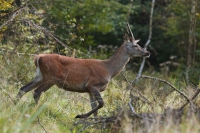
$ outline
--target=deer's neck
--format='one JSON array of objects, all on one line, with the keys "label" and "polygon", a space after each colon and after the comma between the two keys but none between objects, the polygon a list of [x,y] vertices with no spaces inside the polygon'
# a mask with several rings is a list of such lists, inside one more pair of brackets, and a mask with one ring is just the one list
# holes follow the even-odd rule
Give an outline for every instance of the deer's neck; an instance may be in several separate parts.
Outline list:
[{"label": "deer's neck", "polygon": [[104,61],[105,65],[109,72],[111,76],[112,77],[113,77],[120,73],[125,66],[129,60],[130,58],[128,54],[127,53],[127,49],[126,51],[125,45],[121,45],[120,47],[111,57]]}]

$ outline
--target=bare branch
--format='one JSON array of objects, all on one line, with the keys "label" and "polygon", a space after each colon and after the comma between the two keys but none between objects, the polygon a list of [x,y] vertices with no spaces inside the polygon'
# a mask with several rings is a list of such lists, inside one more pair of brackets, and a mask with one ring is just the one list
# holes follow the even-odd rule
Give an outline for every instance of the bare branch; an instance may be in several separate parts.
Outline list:
[{"label": "bare branch", "polygon": [[44,126],[40,123],[40,120],[38,116],[37,117],[38,121],[37,119],[38,124],[42,127],[45,132],[46,133],[48,133]]},{"label": "bare branch", "polygon": [[[61,41],[58,37],[55,37],[57,36],[52,33],[50,33],[52,32],[43,27],[34,23],[34,21],[28,20],[20,20],[26,22],[27,23],[31,26],[35,28],[37,30],[42,32],[46,35],[51,37],[64,47],[70,50],[70,51],[74,51],[74,49],[70,47],[66,44]],[[81,55],[85,55],[89,57],[91,56],[80,51],[77,52],[83,54]]]},{"label": "bare branch", "polygon": [[[149,36],[147,41],[144,47],[145,51],[147,48],[147,47],[149,44],[151,40],[152,36],[152,28],[153,14],[154,8],[155,0],[152,0],[151,9],[150,17],[149,28]],[[138,72],[137,78],[139,78],[141,75],[144,67],[145,61],[146,63],[146,58],[143,57],[143,58],[140,68]]]},{"label": "bare branch", "polygon": [[11,50],[5,49],[1,48],[3,49],[0,49],[0,51],[4,52],[8,52],[14,54],[20,55],[24,55],[35,56],[37,54],[24,53],[18,52]]},{"label": "bare branch", "polygon": [[0,30],[5,26],[10,24],[22,11],[26,6],[26,4],[16,10],[14,12],[10,18],[0,26]]},{"label": "bare branch", "polygon": [[[149,118],[138,114],[135,112],[134,108],[131,103],[133,101],[131,101],[128,103],[131,110],[134,115],[139,118],[150,121],[151,122],[155,122],[157,120]],[[163,121],[158,121],[161,123]]]},{"label": "bare branch", "polygon": [[[190,100],[191,101],[192,101],[199,95],[200,91],[199,87],[198,89],[195,94],[194,94]],[[187,105],[189,105],[187,104],[191,102],[188,101],[179,109],[181,110]]]},{"label": "bare branch", "polygon": [[[165,80],[153,77],[147,76],[141,76],[138,78],[137,79],[141,78],[145,78],[161,81],[159,82],[163,82],[167,84],[181,95],[190,103],[192,104],[191,100],[182,92],[179,90],[174,86],[172,84]],[[132,82],[133,83],[135,80],[132,81]]]},{"label": "bare branch", "polygon": [[4,89],[3,88],[2,86],[1,88],[2,92],[4,92],[11,100],[14,104],[16,104],[15,100],[11,97],[9,93]]},{"label": "bare branch", "polygon": [[49,31],[43,27],[40,26],[36,24],[32,21],[28,20],[23,20],[26,22],[31,26],[37,29],[38,30],[43,32],[47,35],[53,38],[64,47],[67,47],[65,48],[71,49],[71,48],[67,46],[67,45],[62,42]]},{"label": "bare branch", "polygon": [[133,100],[131,99],[128,104],[131,110],[134,115],[137,115],[137,113],[136,113],[134,108],[131,103],[132,103]]},{"label": "bare branch", "polygon": [[88,118],[79,120],[76,124],[75,122],[75,126],[78,125],[83,124],[84,126],[77,132],[79,133],[83,131],[87,128],[93,125],[102,124],[102,126],[105,124],[113,123],[117,118],[118,117],[97,117],[93,118]]},{"label": "bare branch", "polygon": [[[121,73],[127,83],[131,88],[133,91],[134,89],[134,93],[135,91],[138,95],[139,93],[139,97],[140,95],[142,99],[140,99],[146,103],[151,104],[151,102],[145,97],[137,90],[133,87],[131,83],[127,80],[126,76],[122,73]],[[131,91],[130,90],[130,92],[131,92]]]}]

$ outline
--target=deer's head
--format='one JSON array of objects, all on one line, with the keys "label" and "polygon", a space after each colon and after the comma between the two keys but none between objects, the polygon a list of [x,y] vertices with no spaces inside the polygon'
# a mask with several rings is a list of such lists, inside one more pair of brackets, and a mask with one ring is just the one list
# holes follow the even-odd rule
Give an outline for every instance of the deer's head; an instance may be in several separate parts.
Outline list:
[{"label": "deer's head", "polygon": [[128,33],[125,33],[124,38],[124,42],[126,47],[127,53],[128,53],[130,57],[148,57],[150,56],[150,52],[148,52],[148,51],[137,44],[139,41],[140,40],[135,40],[135,39],[128,23],[127,24],[129,31],[130,35],[131,33],[131,37],[129,37]]}]

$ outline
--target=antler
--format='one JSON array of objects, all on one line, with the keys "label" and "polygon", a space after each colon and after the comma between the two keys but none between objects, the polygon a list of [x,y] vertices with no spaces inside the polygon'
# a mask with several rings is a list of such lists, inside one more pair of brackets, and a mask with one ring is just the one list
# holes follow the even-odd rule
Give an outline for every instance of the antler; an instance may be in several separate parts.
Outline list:
[{"label": "antler", "polygon": [[131,30],[128,22],[127,21],[128,33],[132,34],[131,35],[132,42],[133,41],[135,41],[135,39]]}]

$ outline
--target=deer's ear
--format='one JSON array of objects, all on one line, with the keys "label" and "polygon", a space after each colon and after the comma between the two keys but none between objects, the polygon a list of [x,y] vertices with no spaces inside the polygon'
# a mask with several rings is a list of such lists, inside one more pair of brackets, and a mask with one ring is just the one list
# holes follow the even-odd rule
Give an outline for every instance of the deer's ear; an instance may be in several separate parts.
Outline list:
[{"label": "deer's ear", "polygon": [[123,38],[123,39],[125,42],[130,41],[130,39],[127,32],[125,32]]},{"label": "deer's ear", "polygon": [[136,45],[140,40],[139,38],[139,40],[135,40]]}]

